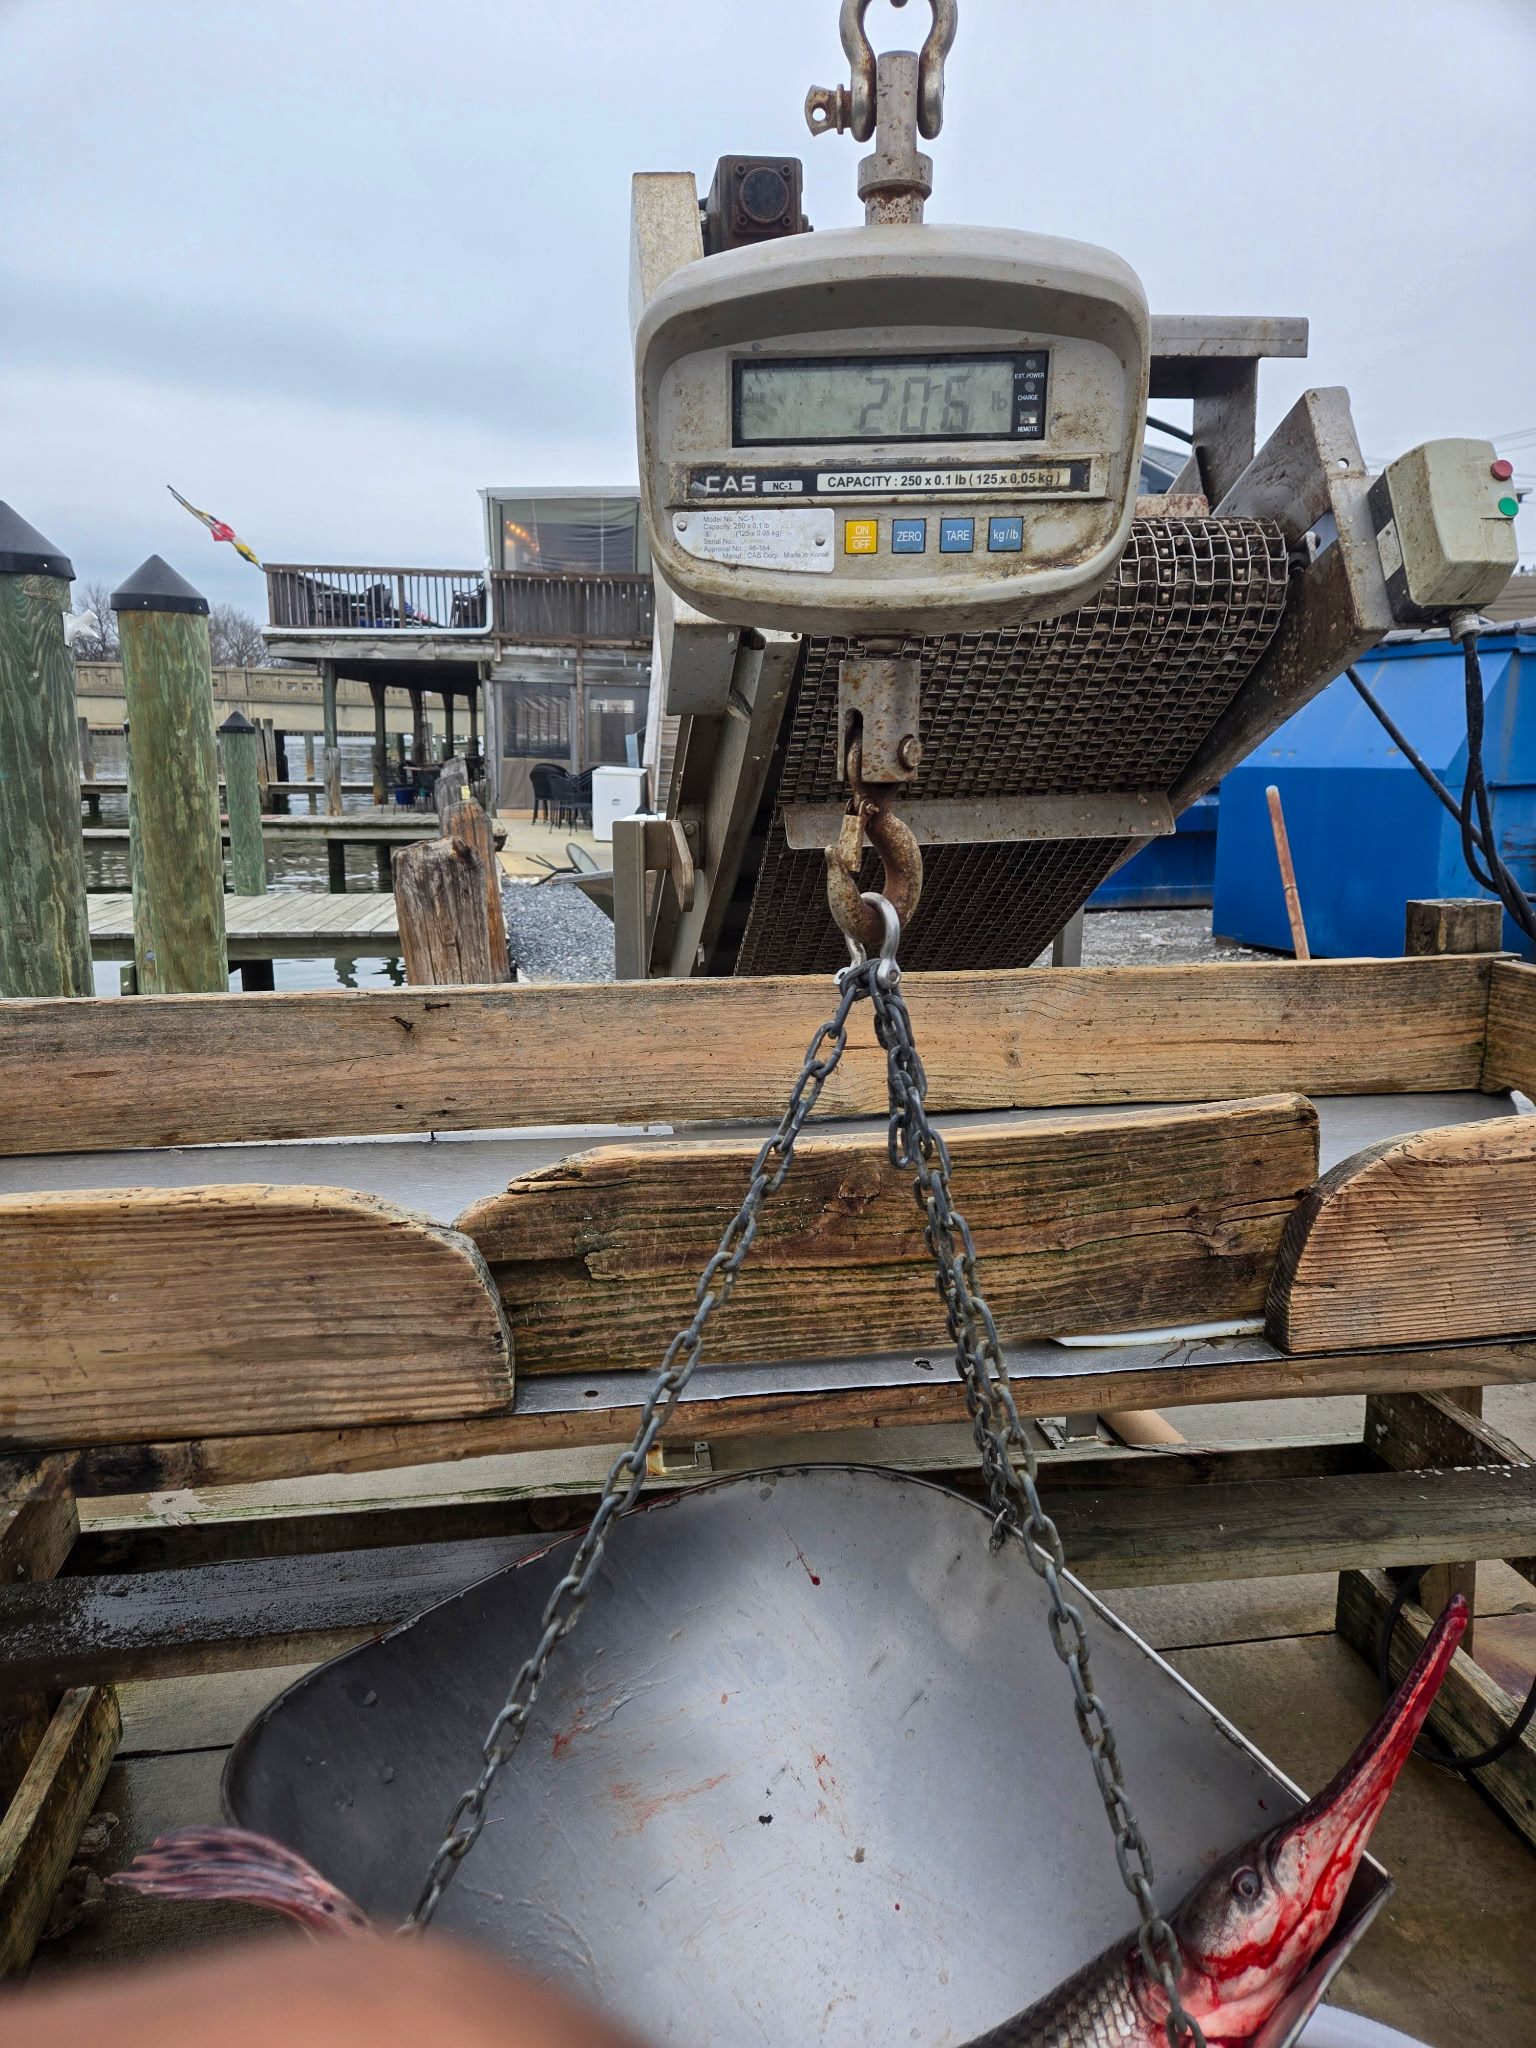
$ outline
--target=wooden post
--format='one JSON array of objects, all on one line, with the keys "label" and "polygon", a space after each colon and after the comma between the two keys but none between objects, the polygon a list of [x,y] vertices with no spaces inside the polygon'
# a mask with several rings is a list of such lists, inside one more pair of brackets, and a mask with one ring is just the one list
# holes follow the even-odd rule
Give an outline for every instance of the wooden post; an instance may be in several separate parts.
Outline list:
[{"label": "wooden post", "polygon": [[395,764],[397,781],[403,782],[407,763],[408,736],[403,732],[395,735]]},{"label": "wooden post", "polygon": [[1299,962],[1311,959],[1278,787],[1271,785],[1265,790],[1270,815],[1295,957]]},{"label": "wooden post", "polygon": [[0,503],[0,995],[19,997],[89,996],[93,988],[81,812],[74,660],[64,640],[63,624],[73,572],[71,563],[8,506]]},{"label": "wooden post", "polygon": [[335,894],[347,894],[346,863],[345,859],[346,849],[345,842],[338,837],[327,838],[327,852],[329,892]]},{"label": "wooden post", "polygon": [[412,715],[412,761],[418,765],[425,764],[431,757],[426,711],[424,705],[424,692],[419,686],[408,686]]},{"label": "wooden post", "polygon": [[337,666],[334,660],[326,660],[321,663],[324,744],[332,748],[338,744],[337,702]]},{"label": "wooden post", "polygon": [[257,775],[260,807],[265,814],[274,808],[271,787],[273,768],[269,743],[268,721],[259,720],[253,728],[257,737],[256,753]]},{"label": "wooden post", "polygon": [[[62,1695],[23,1695],[6,1700],[0,1714],[0,1976],[12,1975],[27,1964],[116,1750],[121,1724],[112,1688],[85,1688]],[[0,1582],[37,1581],[55,1578],[73,1544],[80,1525],[74,1500],[31,1499],[0,1510]]]},{"label": "wooden post", "polygon": [[[315,737],[314,733],[306,732],[303,737],[304,778],[307,783],[313,783],[316,778]],[[307,793],[309,815],[316,815],[318,808],[318,798],[315,790],[310,789]]]},{"label": "wooden post", "polygon": [[480,856],[466,840],[456,837],[416,843],[396,850],[393,859],[394,890],[407,980],[411,985],[480,984],[507,979],[506,971],[495,973],[486,912],[486,878]]},{"label": "wooden post", "polygon": [[469,733],[469,741],[468,750],[471,755],[480,752],[479,739],[479,704],[481,683],[478,677],[467,693]]},{"label": "wooden post", "polygon": [[151,556],[111,598],[118,618],[130,739],[130,863],[134,892],[135,960],[141,993],[227,992],[222,853],[206,600],[158,556]]},{"label": "wooden post", "polygon": [[455,756],[444,762],[434,793],[443,837],[459,838],[472,846],[480,862],[484,879],[490,980],[504,983],[512,978],[501,893],[501,868],[495,853],[490,819],[470,791],[467,766],[463,758]]},{"label": "wooden post", "polygon": [[[272,720],[267,720],[263,723],[270,733],[273,779],[276,783],[287,783],[290,779],[285,732]],[[286,815],[292,810],[287,791],[274,791],[273,806],[277,814]]]},{"label": "wooden post", "polygon": [[337,818],[342,815],[342,759],[339,745],[329,744],[323,750],[323,772],[325,784],[326,814]]},{"label": "wooden post", "polygon": [[441,692],[444,714],[444,760],[453,757],[455,747],[454,718],[454,691],[445,687]]},{"label": "wooden post", "polygon": [[263,896],[268,888],[257,769],[259,737],[250,719],[235,709],[219,728],[228,820],[231,886],[234,896]]},{"label": "wooden post", "polygon": [[82,781],[94,781],[95,773],[93,741],[88,717],[80,714],[77,718],[77,727],[80,773]]},{"label": "wooden post", "polygon": [[388,764],[388,739],[386,725],[385,683],[371,678],[369,684],[374,713],[373,772],[373,801],[376,806],[383,806],[387,800]]},{"label": "wooden post", "polygon": [[1405,955],[1412,956],[1497,952],[1502,948],[1503,905],[1495,898],[1409,900],[1405,906]]}]

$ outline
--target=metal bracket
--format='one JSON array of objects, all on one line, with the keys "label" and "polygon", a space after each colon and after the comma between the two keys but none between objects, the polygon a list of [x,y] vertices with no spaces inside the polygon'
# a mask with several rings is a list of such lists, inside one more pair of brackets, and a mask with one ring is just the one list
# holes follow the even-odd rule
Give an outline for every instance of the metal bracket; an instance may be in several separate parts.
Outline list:
[{"label": "metal bracket", "polygon": [[647,870],[670,874],[681,910],[692,910],[694,900],[700,832],[697,820],[670,819],[645,821],[645,866]]},{"label": "metal bracket", "polygon": [[849,782],[848,753],[855,741],[861,746],[860,776],[865,783],[885,785],[912,783],[922,762],[919,726],[920,659],[867,653],[845,658],[839,665],[838,700],[838,773],[840,781]]}]

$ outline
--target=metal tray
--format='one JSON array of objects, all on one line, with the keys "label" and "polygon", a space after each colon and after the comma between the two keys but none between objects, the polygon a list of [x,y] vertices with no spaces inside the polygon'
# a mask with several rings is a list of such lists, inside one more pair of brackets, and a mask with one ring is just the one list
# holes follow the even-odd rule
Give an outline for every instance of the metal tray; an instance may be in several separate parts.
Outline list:
[{"label": "metal tray", "polygon": [[[636,1510],[618,1525],[580,1629],[559,1649],[521,1751],[496,1784],[484,1834],[447,1894],[436,1921],[616,2011],[650,2040],[681,2043],[963,2044],[1043,1994],[1134,1923],[1061,1667],[1049,1644],[1043,1589],[1015,1544],[993,1554],[987,1511],[941,1487],[877,1469],[820,1465],[735,1476]],[[575,1537],[567,1538],[306,1676],[265,1710],[232,1751],[223,1782],[228,1817],[287,1842],[386,1924],[408,1912],[455,1797],[478,1773],[480,1745]],[[1134,1803],[1157,1858],[1159,1897],[1171,1906],[1209,1864],[1298,1807],[1301,1793],[1081,1587],[1090,1618],[1096,1683],[1115,1720]],[[1284,2048],[1391,1887],[1369,1859],[1357,1876],[1341,1932],[1265,2048]]]}]

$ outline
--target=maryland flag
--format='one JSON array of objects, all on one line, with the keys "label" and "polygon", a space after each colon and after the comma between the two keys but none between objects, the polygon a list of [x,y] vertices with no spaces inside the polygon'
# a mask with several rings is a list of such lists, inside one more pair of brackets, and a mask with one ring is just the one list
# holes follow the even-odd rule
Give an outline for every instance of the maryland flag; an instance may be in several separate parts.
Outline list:
[{"label": "maryland flag", "polygon": [[232,528],[212,515],[194,506],[172,487],[167,486],[172,496],[195,518],[206,526],[215,540],[231,543],[239,554],[257,568],[263,567],[255,553],[239,539]]}]

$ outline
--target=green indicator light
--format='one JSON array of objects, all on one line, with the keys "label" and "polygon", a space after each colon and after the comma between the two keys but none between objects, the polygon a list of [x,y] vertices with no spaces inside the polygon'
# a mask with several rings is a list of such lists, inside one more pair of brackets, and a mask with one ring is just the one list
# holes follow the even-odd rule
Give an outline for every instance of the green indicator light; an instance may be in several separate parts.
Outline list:
[{"label": "green indicator light", "polygon": [[1503,497],[1498,502],[1498,511],[1507,518],[1514,518],[1519,512],[1519,501],[1512,497]]}]

